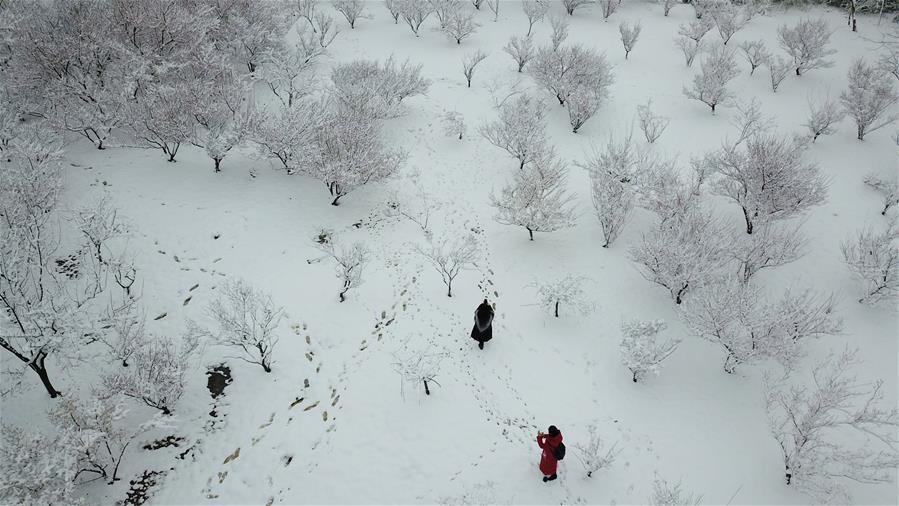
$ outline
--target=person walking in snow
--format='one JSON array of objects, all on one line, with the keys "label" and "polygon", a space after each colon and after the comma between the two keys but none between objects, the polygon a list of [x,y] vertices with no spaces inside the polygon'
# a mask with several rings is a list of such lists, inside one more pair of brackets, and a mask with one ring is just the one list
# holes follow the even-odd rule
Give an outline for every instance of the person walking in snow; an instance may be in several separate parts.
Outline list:
[{"label": "person walking in snow", "polygon": [[474,325],[471,332],[471,338],[478,341],[478,347],[483,350],[484,348],[484,343],[492,339],[492,323],[494,315],[494,308],[489,304],[487,299],[485,299],[476,309],[474,317]]},{"label": "person walking in snow", "polygon": [[548,434],[538,430],[537,443],[542,450],[541,458],[539,466],[540,471],[544,474],[543,481],[546,482],[557,479],[557,466],[558,460],[564,459],[564,444],[562,444],[562,435],[556,426],[552,425],[548,427]]}]

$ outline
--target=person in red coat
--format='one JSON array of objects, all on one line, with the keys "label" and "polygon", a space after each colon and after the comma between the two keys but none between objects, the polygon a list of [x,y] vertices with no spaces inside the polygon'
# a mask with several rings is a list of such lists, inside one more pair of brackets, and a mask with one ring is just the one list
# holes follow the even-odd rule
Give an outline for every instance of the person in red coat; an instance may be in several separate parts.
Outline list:
[{"label": "person in red coat", "polygon": [[537,444],[542,449],[542,453],[539,467],[544,476],[542,481],[546,482],[557,479],[557,462],[554,452],[557,446],[561,443],[563,438],[561,433],[556,426],[552,425],[548,427],[548,434],[539,431],[537,437]]}]

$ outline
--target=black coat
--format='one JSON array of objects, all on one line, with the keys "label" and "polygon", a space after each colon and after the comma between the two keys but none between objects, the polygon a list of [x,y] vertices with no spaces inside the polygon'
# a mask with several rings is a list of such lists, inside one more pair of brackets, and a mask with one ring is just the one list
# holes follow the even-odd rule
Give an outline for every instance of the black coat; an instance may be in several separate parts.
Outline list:
[{"label": "black coat", "polygon": [[475,312],[474,323],[471,333],[471,338],[480,342],[485,342],[492,339],[492,322],[494,315],[493,308],[486,304],[481,304]]}]

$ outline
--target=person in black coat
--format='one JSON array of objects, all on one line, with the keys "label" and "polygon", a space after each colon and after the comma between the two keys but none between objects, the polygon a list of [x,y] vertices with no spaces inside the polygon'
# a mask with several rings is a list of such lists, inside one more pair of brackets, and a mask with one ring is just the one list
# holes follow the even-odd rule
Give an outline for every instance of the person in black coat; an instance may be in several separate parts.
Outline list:
[{"label": "person in black coat", "polygon": [[483,350],[484,348],[484,343],[492,339],[492,323],[494,315],[494,309],[485,298],[483,302],[478,306],[475,312],[474,319],[474,325],[471,332],[471,338],[478,341],[478,347]]}]

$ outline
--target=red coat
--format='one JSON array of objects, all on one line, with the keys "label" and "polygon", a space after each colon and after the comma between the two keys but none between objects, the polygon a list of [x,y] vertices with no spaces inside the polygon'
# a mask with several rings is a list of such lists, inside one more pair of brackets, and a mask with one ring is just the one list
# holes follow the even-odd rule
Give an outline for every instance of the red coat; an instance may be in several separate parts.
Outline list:
[{"label": "red coat", "polygon": [[537,437],[537,443],[542,450],[542,453],[539,467],[542,473],[546,476],[550,476],[557,473],[557,460],[554,455],[555,448],[561,443],[563,438],[561,432],[555,436],[550,436],[547,434],[541,435]]}]

